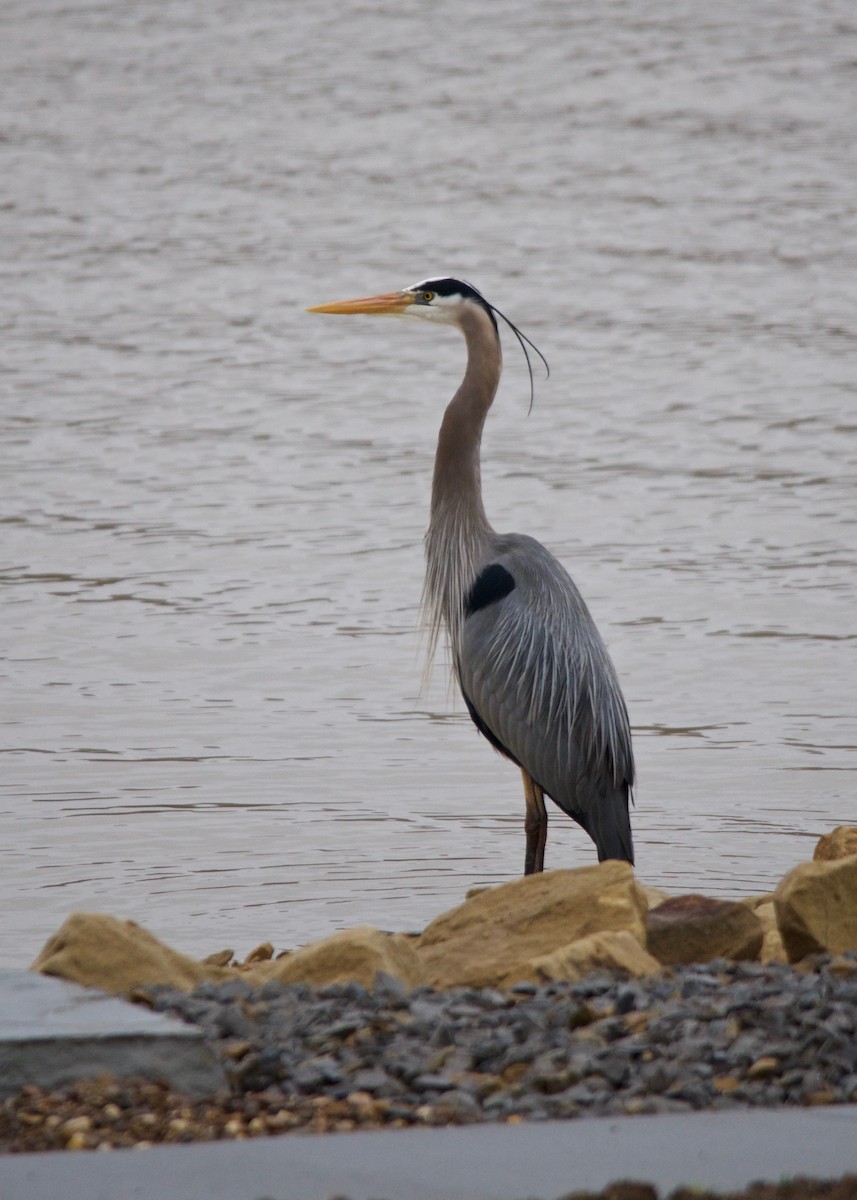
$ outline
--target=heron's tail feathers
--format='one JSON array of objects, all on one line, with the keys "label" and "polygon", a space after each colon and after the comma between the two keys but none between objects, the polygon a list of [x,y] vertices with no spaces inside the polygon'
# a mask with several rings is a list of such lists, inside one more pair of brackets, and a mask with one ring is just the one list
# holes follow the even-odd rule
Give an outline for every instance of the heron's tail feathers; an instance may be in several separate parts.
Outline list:
[{"label": "heron's tail feathers", "polygon": [[584,811],[570,814],[587,832],[595,843],[599,861],[614,859],[634,864],[634,854],[628,807],[629,801],[629,791],[626,784],[614,791],[604,794],[591,788],[591,794],[584,797]]}]

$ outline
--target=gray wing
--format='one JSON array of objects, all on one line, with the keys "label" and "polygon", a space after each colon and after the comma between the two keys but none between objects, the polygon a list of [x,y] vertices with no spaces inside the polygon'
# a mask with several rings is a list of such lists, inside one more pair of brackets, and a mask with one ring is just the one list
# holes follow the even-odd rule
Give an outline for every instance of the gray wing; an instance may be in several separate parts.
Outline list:
[{"label": "gray wing", "polygon": [[618,858],[634,862],[627,802],[635,773],[628,716],[613,664],[584,602],[567,572],[542,545],[528,536],[497,536],[493,556],[485,565],[466,600],[464,625],[456,664],[460,685],[474,721],[496,747],[520,764],[544,791],[591,834],[601,858]]}]

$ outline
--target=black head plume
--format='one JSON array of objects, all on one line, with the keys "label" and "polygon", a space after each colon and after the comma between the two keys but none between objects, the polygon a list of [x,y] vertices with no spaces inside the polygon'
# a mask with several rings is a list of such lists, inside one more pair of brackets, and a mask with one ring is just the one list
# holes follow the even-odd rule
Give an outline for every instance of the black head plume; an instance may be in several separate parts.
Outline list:
[{"label": "black head plume", "polygon": [[421,289],[426,287],[440,296],[460,295],[478,303],[487,311],[497,329],[496,317],[500,317],[512,331],[516,337],[524,354],[528,369],[530,385],[530,401],[528,413],[531,412],[534,400],[534,378],[532,364],[527,347],[531,348],[544,364],[547,378],[550,374],[549,365],[545,357],[535,344],[500,310],[493,305],[472,285],[465,281],[451,277],[441,277],[426,280],[416,286]]}]

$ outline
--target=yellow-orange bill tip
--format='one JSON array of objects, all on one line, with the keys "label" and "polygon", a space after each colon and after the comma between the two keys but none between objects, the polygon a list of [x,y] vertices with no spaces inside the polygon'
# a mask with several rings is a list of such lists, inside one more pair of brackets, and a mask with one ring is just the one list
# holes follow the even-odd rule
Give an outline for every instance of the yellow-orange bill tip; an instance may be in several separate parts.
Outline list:
[{"label": "yellow-orange bill tip", "polygon": [[317,313],[351,315],[356,314],[383,315],[387,314],[394,315],[404,312],[414,301],[415,297],[409,292],[395,292],[386,294],[356,299],[337,301],[308,308],[308,312]]}]

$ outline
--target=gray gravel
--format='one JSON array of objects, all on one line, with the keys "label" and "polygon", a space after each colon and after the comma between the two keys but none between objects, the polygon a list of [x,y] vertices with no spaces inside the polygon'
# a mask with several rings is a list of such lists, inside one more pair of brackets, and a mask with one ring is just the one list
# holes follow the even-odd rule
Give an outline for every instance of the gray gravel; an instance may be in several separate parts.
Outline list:
[{"label": "gray gravel", "polygon": [[397,981],[380,975],[372,992],[354,983],[314,989],[271,982],[255,990],[241,980],[202,985],[189,995],[169,988],[148,989],[155,1007],[201,1026],[222,1060],[236,1093],[280,1091],[287,1096],[323,1096],[339,1099],[361,1092],[377,1103],[385,1121],[425,1119],[429,1108],[438,1121],[460,1122],[642,1113],[660,1114],[753,1105],[771,1106],[842,1103],[857,1100],[857,953],[832,960],[822,956],[800,971],[784,966],[718,962],[672,970],[652,979],[628,981],[602,972],[575,984],[521,985],[509,991],[461,988],[442,993],[421,987],[409,993]]}]

